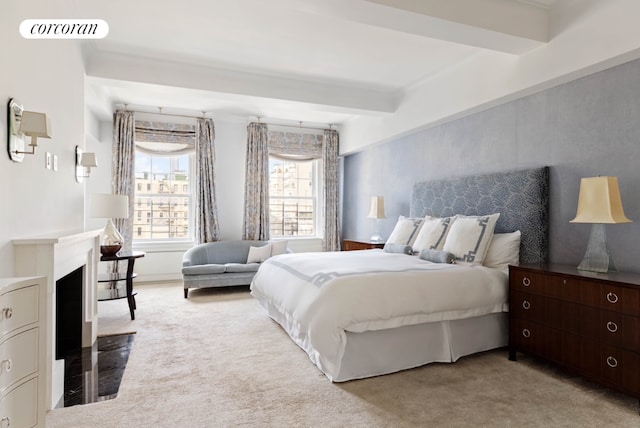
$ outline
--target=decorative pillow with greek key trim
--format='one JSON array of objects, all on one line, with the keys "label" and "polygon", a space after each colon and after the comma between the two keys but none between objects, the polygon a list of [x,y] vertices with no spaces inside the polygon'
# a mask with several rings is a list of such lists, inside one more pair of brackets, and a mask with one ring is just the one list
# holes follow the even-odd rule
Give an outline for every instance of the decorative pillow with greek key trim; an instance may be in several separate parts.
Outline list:
[{"label": "decorative pillow with greek key trim", "polygon": [[398,220],[391,234],[386,242],[389,243],[394,243],[408,245],[413,245],[416,238],[423,223],[424,218],[409,218],[401,215]]},{"label": "decorative pillow with greek key trim", "polygon": [[500,213],[482,216],[466,216],[458,215],[452,225],[444,243],[443,250],[452,253],[456,256],[457,263],[463,263],[477,265],[482,264],[488,248],[494,233],[495,225],[500,215]]}]

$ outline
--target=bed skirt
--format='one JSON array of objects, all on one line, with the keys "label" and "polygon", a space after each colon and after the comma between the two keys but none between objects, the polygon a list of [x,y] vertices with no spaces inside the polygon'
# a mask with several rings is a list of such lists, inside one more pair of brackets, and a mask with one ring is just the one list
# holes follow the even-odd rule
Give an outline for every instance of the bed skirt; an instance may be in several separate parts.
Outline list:
[{"label": "bed skirt", "polygon": [[464,319],[406,326],[392,329],[371,331],[360,333],[346,332],[347,343],[339,374],[333,381],[340,382],[387,374],[424,365],[433,362],[454,362],[464,356],[492,349],[503,347],[508,344],[508,313],[504,312]]}]

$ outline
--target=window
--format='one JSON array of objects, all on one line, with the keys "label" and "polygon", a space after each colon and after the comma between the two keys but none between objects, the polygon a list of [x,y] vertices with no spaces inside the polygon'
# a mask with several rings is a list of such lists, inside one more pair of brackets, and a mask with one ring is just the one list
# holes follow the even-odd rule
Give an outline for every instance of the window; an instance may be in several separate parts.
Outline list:
[{"label": "window", "polygon": [[319,209],[317,184],[319,167],[321,160],[298,161],[270,157],[269,166],[270,170],[269,185],[270,237],[314,237],[319,235],[318,218]]},{"label": "window", "polygon": [[136,240],[187,240],[191,239],[192,222],[190,213],[191,201],[191,195],[187,192],[180,192],[176,189],[187,188],[190,176],[190,154],[184,154],[169,156],[164,155],[160,156],[150,154],[140,151],[136,151],[135,170],[136,191],[135,196],[135,219],[134,225],[138,232]]}]

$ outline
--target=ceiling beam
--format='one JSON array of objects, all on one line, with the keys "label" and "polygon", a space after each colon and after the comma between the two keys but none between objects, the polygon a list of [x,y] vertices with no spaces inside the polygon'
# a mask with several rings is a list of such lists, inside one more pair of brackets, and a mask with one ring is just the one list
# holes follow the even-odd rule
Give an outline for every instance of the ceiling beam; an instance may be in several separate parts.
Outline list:
[{"label": "ceiling beam", "polygon": [[522,54],[543,45],[548,41],[549,27],[549,9],[524,2],[509,0],[327,0],[320,2],[309,0],[296,2],[295,8],[303,11],[332,16],[367,25],[488,49],[517,55]]}]

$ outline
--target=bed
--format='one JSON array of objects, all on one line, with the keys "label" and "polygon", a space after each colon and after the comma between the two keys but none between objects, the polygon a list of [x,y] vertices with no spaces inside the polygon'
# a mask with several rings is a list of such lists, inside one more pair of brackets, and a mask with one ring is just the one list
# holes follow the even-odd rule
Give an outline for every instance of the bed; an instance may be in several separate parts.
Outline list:
[{"label": "bed", "polygon": [[[432,263],[417,256],[376,249],[344,252],[286,254],[275,256],[263,262],[251,284],[251,294],[259,301],[266,311],[308,355],[310,359],[331,381],[339,382],[391,373],[435,362],[454,362],[466,355],[506,346],[508,334],[508,275],[505,270],[474,263]],[[453,216],[483,216],[497,212],[493,233],[506,235],[519,231],[519,261],[524,262],[545,262],[547,257],[548,203],[548,167],[416,183],[412,190],[409,218],[449,218]]]}]

